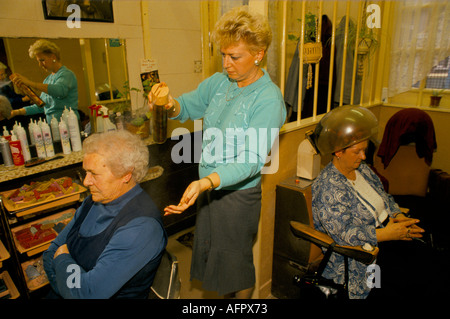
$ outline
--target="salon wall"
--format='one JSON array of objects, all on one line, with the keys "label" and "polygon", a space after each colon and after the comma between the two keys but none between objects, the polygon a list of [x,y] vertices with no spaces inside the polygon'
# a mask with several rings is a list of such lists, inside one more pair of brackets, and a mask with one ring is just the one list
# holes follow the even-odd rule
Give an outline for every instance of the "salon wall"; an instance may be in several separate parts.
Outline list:
[{"label": "salon wall", "polygon": [[[450,111],[446,109],[436,109],[424,107],[422,108],[431,118],[434,125],[437,143],[437,149],[433,156],[433,161],[431,167],[436,169],[440,169],[447,172],[450,172],[450,133],[449,129],[450,117]],[[379,132],[378,138],[381,140],[383,136],[385,126],[391,116],[402,109],[402,107],[388,106],[384,105],[372,108],[379,121]]]},{"label": "salon wall", "polygon": [[253,297],[258,298],[267,298],[271,293],[273,243],[274,237],[275,207],[276,196],[275,195],[276,185],[288,178],[296,175],[297,159],[297,150],[299,145],[305,138],[305,133],[310,130],[314,129],[315,125],[311,125],[300,129],[285,133],[280,135],[279,143],[278,154],[272,154],[272,158],[277,156],[279,160],[279,166],[276,173],[263,175],[262,182],[262,206],[260,218],[259,230],[253,252],[254,256],[257,275],[256,276],[256,288]]},{"label": "salon wall", "polygon": [[[148,30],[144,34],[144,41],[147,45],[146,50],[146,55],[157,62],[160,78],[160,80],[166,82],[169,86],[171,95],[175,97],[195,89],[202,80],[202,71],[201,66],[196,68],[196,62],[202,62],[201,33],[200,1],[196,0],[186,1],[146,1],[143,7],[143,11],[148,13]],[[192,131],[198,129],[191,120],[184,123],[169,120],[168,125],[168,132],[172,132],[174,128],[182,126]]]},{"label": "salon wall", "polygon": [[[41,1],[33,0],[1,0],[0,5],[0,37],[72,38],[120,38],[126,40],[129,82],[131,87],[141,87],[140,78],[140,66],[142,58],[152,58],[158,62],[160,78],[168,83],[173,96],[177,96],[184,92],[194,89],[202,79],[201,72],[195,72],[194,61],[202,61],[201,48],[200,15],[200,1],[147,1],[127,0],[113,1],[114,23],[90,22],[81,21],[81,28],[68,28],[65,20],[45,20]],[[169,132],[181,124],[169,122]],[[183,126],[192,127],[192,122]],[[142,105],[143,99],[136,103]]]},{"label": "salon wall", "polygon": [[89,22],[81,21],[81,28],[68,28],[65,20],[45,20],[42,7],[42,2],[34,0],[9,0],[5,1],[0,1],[0,28],[2,37],[69,38],[121,38],[126,39],[128,67],[131,87],[140,85],[140,74],[139,62],[144,57],[141,22],[141,18],[140,1],[113,1],[114,23]]}]

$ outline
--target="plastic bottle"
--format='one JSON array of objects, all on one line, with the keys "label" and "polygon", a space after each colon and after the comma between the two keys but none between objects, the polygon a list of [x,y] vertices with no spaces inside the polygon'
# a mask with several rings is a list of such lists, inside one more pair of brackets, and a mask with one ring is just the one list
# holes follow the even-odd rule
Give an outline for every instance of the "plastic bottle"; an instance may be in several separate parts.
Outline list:
[{"label": "plastic bottle", "polygon": [[21,146],[24,159],[25,162],[29,161],[31,158],[31,153],[30,153],[28,141],[26,132],[24,128],[23,128],[20,123],[17,128],[17,137],[20,142],[21,142]]},{"label": "plastic bottle", "polygon": [[107,131],[117,130],[116,125],[112,123],[110,119],[109,120],[109,116],[107,113],[103,115],[104,129],[105,133]]},{"label": "plastic bottle", "polygon": [[11,139],[11,136],[9,132],[6,127],[7,126],[3,126],[3,137],[8,141],[12,140]]},{"label": "plastic bottle", "polygon": [[15,121],[15,124],[13,126],[13,130],[12,130],[14,135],[16,135],[16,138],[18,134],[17,133],[18,126],[19,126],[17,121]]},{"label": "plastic bottle", "polygon": [[96,122],[96,132],[100,133],[104,131],[104,119],[103,121],[104,109],[106,107],[102,106],[101,106],[97,113]]},{"label": "plastic bottle", "polygon": [[71,152],[70,136],[68,128],[64,120],[61,117],[61,120],[59,124],[59,131],[60,135],[63,154],[70,154]]},{"label": "plastic bottle", "polygon": [[122,112],[117,112],[116,114],[116,118],[115,123],[118,131],[119,130],[125,129],[124,118],[121,113]]},{"label": "plastic bottle", "polygon": [[68,119],[69,111],[65,105],[64,110],[62,114],[62,120],[64,120],[67,126],[68,124]]},{"label": "plastic bottle", "polygon": [[53,143],[50,126],[48,124],[46,121],[47,120],[44,120],[41,126],[44,143],[45,148],[47,157],[51,157],[55,156],[54,148]]},{"label": "plastic bottle", "polygon": [[46,158],[46,152],[44,144],[44,142],[41,129],[39,126],[39,125],[36,124],[32,126],[32,133],[34,138],[36,149],[37,154],[38,158]]},{"label": "plastic bottle", "polygon": [[82,149],[81,139],[79,126],[78,119],[76,115],[73,111],[71,108],[67,119],[72,149],[74,152],[81,151]]},{"label": "plastic bottle", "polygon": [[60,134],[59,129],[58,120],[52,115],[51,123],[50,124],[53,140],[55,142],[60,141]]},{"label": "plastic bottle", "polygon": [[28,126],[28,130],[30,137],[30,145],[34,145],[35,143],[34,139],[33,130],[34,125],[36,125],[34,121],[32,120],[34,119],[30,119],[30,122]]},{"label": "plastic bottle", "polygon": [[14,166],[14,163],[12,158],[11,151],[9,143],[9,141],[2,137],[0,137],[0,151],[2,154],[4,165],[5,167],[9,167]]},{"label": "plastic bottle", "polygon": [[11,141],[9,142],[11,151],[12,158],[15,166],[19,166],[24,165],[24,159],[20,142],[14,134],[12,134],[11,137]]}]

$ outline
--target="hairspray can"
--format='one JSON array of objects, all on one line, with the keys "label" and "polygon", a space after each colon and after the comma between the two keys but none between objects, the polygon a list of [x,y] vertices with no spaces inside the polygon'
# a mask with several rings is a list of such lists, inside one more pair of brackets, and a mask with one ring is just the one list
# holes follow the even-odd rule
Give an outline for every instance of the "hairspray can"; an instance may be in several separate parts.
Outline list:
[{"label": "hairspray can", "polygon": [[19,141],[15,135],[12,135],[11,137],[11,141],[9,142],[11,151],[12,158],[15,166],[19,166],[24,165],[24,159],[20,141]]},{"label": "hairspray can", "polygon": [[1,137],[0,138],[0,150],[2,154],[3,160],[5,167],[9,167],[14,166],[14,163],[11,154],[9,143],[5,138]]}]

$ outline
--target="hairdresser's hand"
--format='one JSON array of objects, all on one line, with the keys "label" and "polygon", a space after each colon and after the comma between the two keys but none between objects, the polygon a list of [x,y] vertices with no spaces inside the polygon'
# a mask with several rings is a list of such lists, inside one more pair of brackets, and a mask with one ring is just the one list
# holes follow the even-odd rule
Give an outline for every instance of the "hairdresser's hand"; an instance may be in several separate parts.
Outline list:
[{"label": "hairdresser's hand", "polygon": [[16,117],[14,116],[26,115],[26,112],[24,108],[22,108],[20,109],[12,110],[11,113],[11,118]]},{"label": "hairdresser's hand", "polygon": [[197,199],[200,193],[212,188],[217,187],[220,183],[220,179],[216,172],[207,177],[191,182],[185,191],[178,205],[171,205],[167,206],[164,210],[166,215],[175,214],[179,214],[185,211],[189,207],[193,205]]},{"label": "hairdresser's hand", "polygon": [[15,73],[10,76],[11,81],[19,88],[21,88],[22,84],[24,84],[28,86],[33,86],[33,82],[24,76],[17,73]]},{"label": "hairdresser's hand", "polygon": [[199,195],[202,191],[202,184],[201,180],[196,180],[189,184],[189,185],[186,189],[178,205],[170,205],[168,206],[164,209],[165,215],[175,214],[179,214],[183,212],[189,207],[194,204]]},{"label": "hairdresser's hand", "polygon": [[[179,106],[175,99],[169,94],[168,97],[169,102],[165,105],[164,106],[165,109],[172,113],[175,113],[178,109],[179,111]],[[152,95],[150,92],[148,95],[148,102],[150,111],[152,111],[154,107],[155,104],[154,103],[152,100]],[[177,115],[178,113],[174,115],[170,114],[168,115],[171,117],[173,117]]]}]

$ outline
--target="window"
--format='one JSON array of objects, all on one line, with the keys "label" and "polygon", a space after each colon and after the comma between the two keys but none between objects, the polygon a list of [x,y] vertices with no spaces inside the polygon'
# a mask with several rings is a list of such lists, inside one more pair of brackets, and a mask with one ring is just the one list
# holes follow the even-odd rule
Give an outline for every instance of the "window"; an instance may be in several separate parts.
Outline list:
[{"label": "window", "polygon": [[[430,89],[450,89],[450,56],[441,61],[431,69],[431,70],[427,75],[425,79],[426,83],[425,84],[425,88]],[[421,81],[419,81],[412,86],[419,89]]]}]

